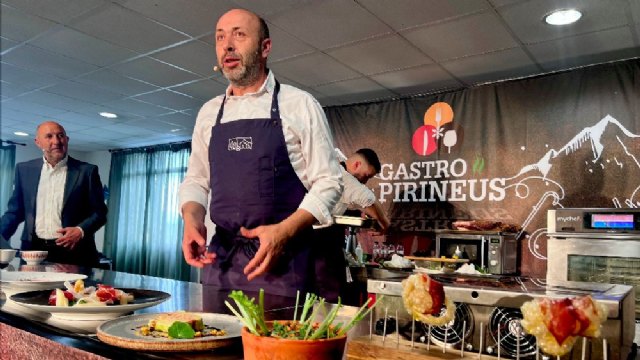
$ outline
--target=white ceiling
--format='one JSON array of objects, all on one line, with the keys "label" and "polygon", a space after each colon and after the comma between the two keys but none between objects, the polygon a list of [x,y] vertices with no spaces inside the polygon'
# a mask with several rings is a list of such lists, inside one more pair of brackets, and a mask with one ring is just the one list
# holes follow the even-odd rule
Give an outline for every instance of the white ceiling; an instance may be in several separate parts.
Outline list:
[{"label": "white ceiling", "polygon": [[[31,143],[35,126],[45,119],[55,119],[66,127],[74,151],[92,151],[189,140],[199,107],[207,100],[223,92],[227,81],[212,70],[214,64],[213,31],[217,18],[232,7],[245,7],[264,17],[270,26],[273,43],[270,65],[280,80],[310,92],[325,106],[352,104],[469,87],[482,83],[552,72],[569,68],[640,56],[640,0],[214,0],[0,0],[1,22],[1,94],[0,138],[8,140]],[[563,27],[551,27],[543,22],[543,16],[556,8],[579,8],[584,16],[578,23]],[[100,111],[116,112],[120,118],[111,120],[97,116]],[[13,135],[15,131],[28,132],[28,138]]]}]

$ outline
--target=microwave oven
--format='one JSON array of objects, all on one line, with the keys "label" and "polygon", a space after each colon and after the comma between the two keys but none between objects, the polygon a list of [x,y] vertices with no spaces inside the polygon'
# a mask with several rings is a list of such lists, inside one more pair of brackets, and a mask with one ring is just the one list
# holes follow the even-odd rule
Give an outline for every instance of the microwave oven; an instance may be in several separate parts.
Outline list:
[{"label": "microwave oven", "polygon": [[460,249],[464,258],[468,258],[471,263],[485,270],[491,274],[517,274],[518,244],[515,233],[449,230],[436,232],[436,253],[437,257],[452,257],[457,249]]}]

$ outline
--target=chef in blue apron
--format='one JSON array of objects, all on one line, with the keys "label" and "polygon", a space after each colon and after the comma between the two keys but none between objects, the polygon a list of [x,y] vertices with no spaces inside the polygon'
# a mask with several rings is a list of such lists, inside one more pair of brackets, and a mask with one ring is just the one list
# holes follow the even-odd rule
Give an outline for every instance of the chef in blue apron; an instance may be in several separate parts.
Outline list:
[{"label": "chef in blue apron", "polygon": [[[184,223],[183,250],[185,259],[190,265],[203,268],[202,283],[230,289],[256,291],[262,288],[268,293],[293,297],[297,292],[318,292],[330,301],[338,297],[337,289],[318,289],[318,280],[328,283],[337,269],[326,264],[334,257],[342,258],[341,244],[331,244],[313,235],[313,223],[330,224],[332,209],[340,197],[342,189],[341,172],[333,150],[333,142],[324,112],[316,100],[306,92],[278,82],[266,65],[271,43],[266,23],[255,14],[245,10],[235,9],[223,14],[216,26],[216,53],[219,66],[230,84],[224,95],[212,99],[201,108],[195,124],[192,142],[192,152],[186,176],[180,187],[180,199]],[[209,196],[208,214],[215,225],[215,232],[207,248],[204,221]]]}]

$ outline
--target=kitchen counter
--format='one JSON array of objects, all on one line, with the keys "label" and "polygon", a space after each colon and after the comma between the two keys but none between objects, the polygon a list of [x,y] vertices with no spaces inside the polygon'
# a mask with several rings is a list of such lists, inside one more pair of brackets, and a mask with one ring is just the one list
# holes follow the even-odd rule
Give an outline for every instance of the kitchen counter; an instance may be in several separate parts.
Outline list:
[{"label": "kitchen counter", "polygon": [[[3,345],[0,350],[0,359],[43,359],[47,358],[76,359],[207,359],[242,359],[242,346],[239,337],[236,343],[228,347],[205,352],[182,352],[167,353],[135,351],[112,346],[102,342],[93,334],[82,331],[74,331],[73,325],[66,325],[61,328],[52,324],[51,319],[34,316],[30,313],[21,311],[21,306],[14,304],[7,305],[5,295],[1,292],[0,300],[0,341]],[[171,294],[171,298],[160,304],[136,311],[134,314],[165,312],[180,310],[230,314],[223,301],[228,299],[228,292],[211,286],[204,286],[200,284],[99,269],[82,268],[58,264],[46,264],[38,267],[37,271],[68,272],[85,274],[89,277],[85,281],[112,285],[117,288],[135,288],[157,290]],[[296,300],[268,294],[265,298],[268,319],[292,318]],[[20,259],[15,259],[5,270],[33,268],[20,265]]]}]

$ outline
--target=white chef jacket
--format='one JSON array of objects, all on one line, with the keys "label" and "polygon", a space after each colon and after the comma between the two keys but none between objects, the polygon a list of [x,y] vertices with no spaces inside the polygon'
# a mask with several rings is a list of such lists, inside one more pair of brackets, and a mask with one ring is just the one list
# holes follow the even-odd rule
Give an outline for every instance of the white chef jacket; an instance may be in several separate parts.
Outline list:
[{"label": "white chef jacket", "polygon": [[[289,85],[281,84],[278,98],[284,136],[290,161],[294,170],[308,191],[299,207],[309,212],[322,224],[329,224],[333,222],[331,212],[342,194],[342,174],[334,152],[332,137],[325,114],[319,103],[308,93]],[[215,124],[216,118],[223,99],[221,95],[204,104],[198,114],[192,138],[192,150],[186,175],[179,189],[180,207],[191,200],[207,208],[210,185],[210,168],[208,151],[212,128]],[[273,74],[270,70],[266,81],[258,91],[240,96],[230,95],[231,87],[226,88],[227,97],[221,124],[240,119],[269,118],[275,79]]]},{"label": "white chef jacket", "polygon": [[[338,215],[343,215],[347,209],[353,210],[356,209],[363,209],[374,204],[376,199],[375,195],[372,190],[371,190],[361,183],[343,167],[341,165],[344,187],[343,192],[339,201],[334,208],[331,214]],[[337,147],[335,150],[338,160],[342,162],[346,161],[346,157]]]}]

